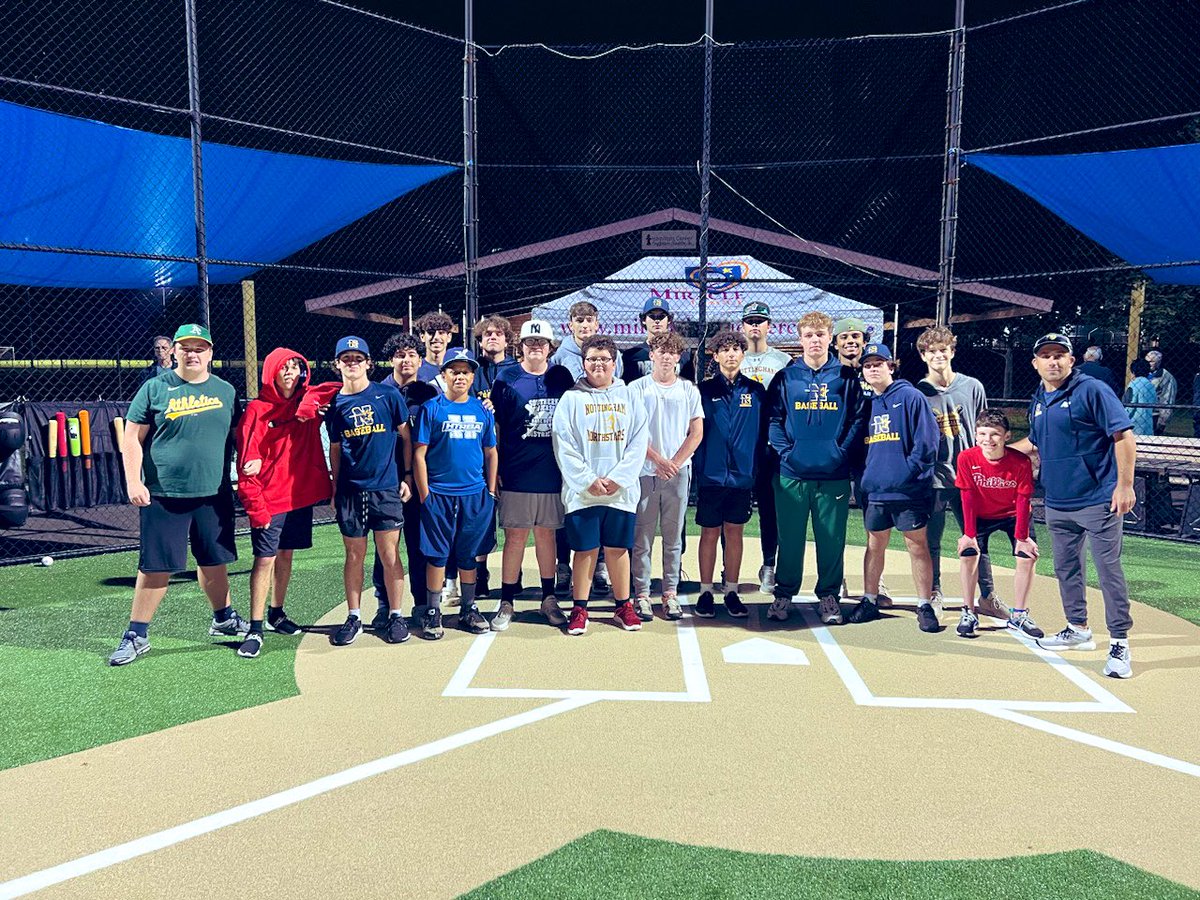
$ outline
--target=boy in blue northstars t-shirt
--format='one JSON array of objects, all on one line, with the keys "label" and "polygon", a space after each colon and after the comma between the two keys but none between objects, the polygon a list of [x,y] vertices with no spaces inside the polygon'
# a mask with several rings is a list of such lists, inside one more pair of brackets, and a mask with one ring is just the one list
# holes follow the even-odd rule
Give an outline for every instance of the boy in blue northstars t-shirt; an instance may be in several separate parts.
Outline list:
[{"label": "boy in blue northstars t-shirt", "polygon": [[466,348],[455,348],[446,354],[442,369],[448,392],[424,403],[417,414],[414,462],[417,488],[421,503],[421,549],[427,560],[427,607],[422,620],[422,636],[433,641],[442,636],[440,602],[446,567],[452,554],[459,573],[461,597],[459,627],[477,634],[490,629],[474,601],[477,556],[491,523],[497,479],[496,437],[493,415],[470,392],[478,362]]}]

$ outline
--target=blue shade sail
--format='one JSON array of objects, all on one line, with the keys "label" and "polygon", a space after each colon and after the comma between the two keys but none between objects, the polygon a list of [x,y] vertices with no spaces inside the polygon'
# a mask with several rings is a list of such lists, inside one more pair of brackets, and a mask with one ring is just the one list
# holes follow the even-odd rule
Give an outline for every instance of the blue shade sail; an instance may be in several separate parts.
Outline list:
[{"label": "blue shade sail", "polygon": [[[196,254],[190,141],[71,117],[0,101],[0,242],[193,258]],[[264,264],[278,262],[408,192],[455,170],[445,165],[387,165],[333,160],[206,143],[203,148],[207,257]],[[124,288],[187,287],[198,283],[195,263],[93,256],[34,251],[0,250],[0,283],[35,286]],[[257,267],[209,266],[209,280],[214,283],[233,283],[251,274]]]},{"label": "blue shade sail", "polygon": [[[971,153],[967,161],[1016,187],[1082,233],[1133,266],[1200,260],[1200,143],[1144,149],[1054,156],[1016,156]],[[1200,265],[1147,269],[1146,276],[1163,284],[1200,285]]]}]

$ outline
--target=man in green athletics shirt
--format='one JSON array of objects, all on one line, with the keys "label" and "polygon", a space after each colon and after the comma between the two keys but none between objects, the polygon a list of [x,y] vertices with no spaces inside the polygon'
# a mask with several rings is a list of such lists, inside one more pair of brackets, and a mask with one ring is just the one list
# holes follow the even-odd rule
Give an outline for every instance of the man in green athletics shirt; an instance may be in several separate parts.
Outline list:
[{"label": "man in green athletics shirt", "polygon": [[148,625],[165,594],[171,574],[186,569],[189,541],[198,566],[198,580],[214,611],[209,635],[235,637],[248,633],[249,625],[230,606],[227,564],[236,560],[233,496],[228,476],[230,437],[236,406],[234,387],[208,372],[214,350],[208,327],[192,324],[179,327],[172,340],[177,367],[144,383],[131,402],[121,445],[129,500],[140,512],[140,555],[130,621],[118,647],[108,659],[111,666],[127,665],[149,650]]}]

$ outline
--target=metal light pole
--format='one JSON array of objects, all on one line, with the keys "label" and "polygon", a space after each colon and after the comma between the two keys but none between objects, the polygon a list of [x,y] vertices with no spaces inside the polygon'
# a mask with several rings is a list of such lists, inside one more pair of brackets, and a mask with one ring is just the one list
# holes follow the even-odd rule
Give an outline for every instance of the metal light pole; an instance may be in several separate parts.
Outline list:
[{"label": "metal light pole", "polygon": [[[463,127],[464,199],[463,210],[465,278],[465,310],[468,321],[474,323],[478,318],[478,219],[476,153],[476,51],[474,37],[473,0],[465,0]],[[467,347],[467,335],[463,334],[463,345]]]},{"label": "metal light pole", "polygon": [[951,38],[947,97],[946,133],[939,264],[939,277],[936,318],[938,325],[946,325],[952,315],[954,266],[956,247],[956,234],[958,215],[958,193],[961,162],[961,126],[965,45],[964,8],[966,0],[956,0],[955,13],[955,27]]},{"label": "metal light pole", "polygon": [[206,327],[210,327],[210,312],[206,240],[199,82],[196,13],[195,0],[185,0],[186,38],[188,70],[189,112],[191,138],[197,268],[199,295],[198,319]]},{"label": "metal light pole", "polygon": [[707,337],[708,261],[710,205],[711,129],[712,107],[714,0],[705,0],[705,44],[702,139],[700,175],[701,186],[700,209],[699,260],[700,291],[698,309],[699,344],[696,351],[696,381],[703,379]]}]

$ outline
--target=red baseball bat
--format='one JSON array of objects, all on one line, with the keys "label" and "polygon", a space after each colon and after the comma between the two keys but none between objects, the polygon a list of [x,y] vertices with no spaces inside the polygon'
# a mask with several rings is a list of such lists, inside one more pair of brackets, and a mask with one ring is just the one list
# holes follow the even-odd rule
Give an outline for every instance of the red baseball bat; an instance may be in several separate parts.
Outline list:
[{"label": "red baseball bat", "polygon": [[57,422],[57,441],[60,452],[61,464],[61,469],[65,474],[68,470],[68,452],[66,414],[63,412],[58,412],[54,415]]}]

